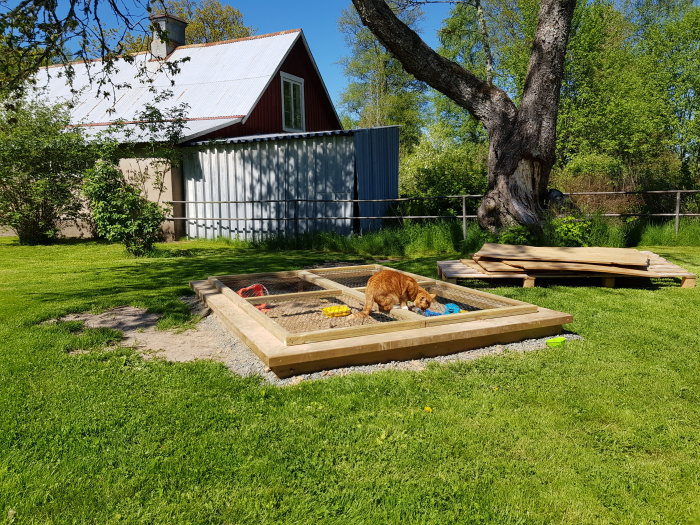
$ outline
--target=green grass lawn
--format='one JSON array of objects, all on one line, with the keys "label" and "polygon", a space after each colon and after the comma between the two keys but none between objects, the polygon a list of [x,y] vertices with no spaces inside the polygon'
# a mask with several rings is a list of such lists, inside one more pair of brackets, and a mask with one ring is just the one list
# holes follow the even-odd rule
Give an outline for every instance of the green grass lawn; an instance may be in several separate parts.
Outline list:
[{"label": "green grass lawn", "polygon": [[[187,281],[215,274],[294,269],[326,260],[353,260],[351,256],[307,251],[267,253],[209,242],[186,242],[160,246],[160,257],[140,260],[125,257],[120,246],[94,243],[63,244],[47,247],[22,247],[0,239],[0,522],[31,523],[365,523],[572,523],[700,523],[700,289],[681,289],[673,283],[611,289],[560,285],[532,289],[496,288],[494,292],[574,314],[575,322],[567,328],[585,337],[560,349],[492,357],[415,372],[386,371],[370,375],[352,375],[280,388],[233,376],[223,365],[207,362],[180,364],[143,360],[130,349],[101,351],[116,334],[102,330],[77,331],[74,323],[38,324],[63,314],[130,304],[164,314],[163,328],[188,322],[189,314],[177,298],[188,291]],[[700,247],[649,248],[699,274]],[[395,266],[427,275],[434,275],[435,257],[400,261]],[[75,348],[92,351],[70,356]]]}]

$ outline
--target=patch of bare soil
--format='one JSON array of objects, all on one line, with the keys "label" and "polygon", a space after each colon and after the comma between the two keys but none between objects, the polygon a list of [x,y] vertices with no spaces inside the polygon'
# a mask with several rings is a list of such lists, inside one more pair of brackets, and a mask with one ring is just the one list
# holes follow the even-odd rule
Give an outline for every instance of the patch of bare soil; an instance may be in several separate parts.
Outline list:
[{"label": "patch of bare soil", "polygon": [[160,316],[139,308],[128,306],[123,306],[97,314],[86,313],[69,315],[60,319],[64,321],[82,321],[87,328],[108,328],[122,331],[124,336],[119,345],[135,348],[146,357],[162,357],[169,361],[182,362],[191,361],[197,359],[211,359],[224,361],[230,352],[230,348],[223,346],[217,332],[206,329],[207,324],[199,323],[195,328],[180,332],[175,332],[156,329],[156,324]]}]

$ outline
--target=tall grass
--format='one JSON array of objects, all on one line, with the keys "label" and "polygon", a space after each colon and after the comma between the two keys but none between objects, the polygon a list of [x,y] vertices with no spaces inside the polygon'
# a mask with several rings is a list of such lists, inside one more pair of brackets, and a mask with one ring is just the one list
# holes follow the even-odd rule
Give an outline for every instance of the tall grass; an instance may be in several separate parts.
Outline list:
[{"label": "tall grass", "polygon": [[[373,257],[414,257],[458,253],[467,254],[477,252],[485,242],[510,242],[505,237],[491,234],[481,229],[475,221],[468,221],[465,239],[460,221],[411,222],[407,221],[401,226],[392,226],[360,235],[345,236],[332,232],[322,232],[289,237],[273,236],[251,241],[222,238],[217,241],[235,248],[264,250],[269,252],[304,249]],[[687,219],[680,221],[679,236],[675,237],[673,220],[659,225],[636,219],[628,220],[598,216],[589,217],[590,231],[585,244],[589,246],[620,247],[642,246],[700,246],[700,219]],[[544,235],[528,244],[559,246],[561,241],[551,229],[546,229]]]},{"label": "tall grass", "polygon": [[301,249],[310,249],[360,255],[377,256],[419,256],[462,251],[468,247],[478,249],[484,241],[484,235],[474,222],[468,228],[467,243],[463,239],[461,224],[454,221],[435,221],[433,222],[406,222],[400,227],[389,227],[362,235],[345,236],[332,232],[323,232],[312,235],[308,234],[295,237],[270,237],[250,243],[252,248],[270,250]]},{"label": "tall grass", "polygon": [[688,218],[680,219],[678,235],[675,235],[675,228],[674,221],[669,221],[662,224],[653,224],[647,225],[641,233],[639,243],[640,245],[653,246],[700,246],[700,219]]}]

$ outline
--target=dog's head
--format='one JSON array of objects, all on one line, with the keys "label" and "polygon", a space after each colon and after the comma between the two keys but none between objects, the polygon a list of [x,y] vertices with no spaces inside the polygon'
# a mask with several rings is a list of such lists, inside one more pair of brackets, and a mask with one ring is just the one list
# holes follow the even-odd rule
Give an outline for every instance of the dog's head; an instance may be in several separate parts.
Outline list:
[{"label": "dog's head", "polygon": [[430,306],[432,302],[436,298],[436,294],[431,294],[424,290],[418,292],[414,301],[414,305],[418,308],[422,310],[427,310]]}]

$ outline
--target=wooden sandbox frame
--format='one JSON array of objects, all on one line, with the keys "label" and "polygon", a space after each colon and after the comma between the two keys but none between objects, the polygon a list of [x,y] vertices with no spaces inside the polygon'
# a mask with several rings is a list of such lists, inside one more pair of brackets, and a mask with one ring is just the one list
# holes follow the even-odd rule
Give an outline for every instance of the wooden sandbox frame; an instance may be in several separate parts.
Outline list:
[{"label": "wooden sandbox frame", "polygon": [[[308,270],[215,276],[201,281],[194,281],[189,284],[200,298],[232,332],[245,342],[268,367],[280,377],[338,367],[449,354],[499,343],[505,343],[557,334],[563,325],[572,321],[572,316],[526,303],[405,272],[430,291],[445,297],[466,297],[479,310],[432,317],[426,317],[411,311],[395,308],[388,313],[394,320],[389,322],[292,333],[255,307],[262,303],[348,297],[364,303],[364,287],[350,287],[328,278],[345,272],[370,275],[386,267],[373,264]],[[299,291],[247,298],[241,297],[225,283],[277,279],[299,283]],[[304,291],[308,286],[316,290]]]}]

